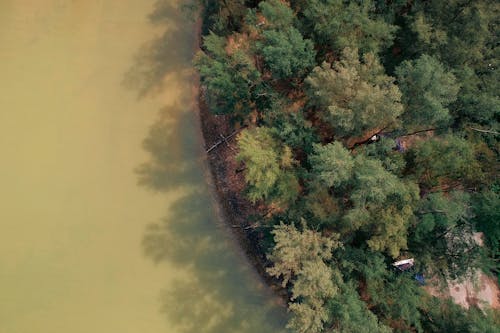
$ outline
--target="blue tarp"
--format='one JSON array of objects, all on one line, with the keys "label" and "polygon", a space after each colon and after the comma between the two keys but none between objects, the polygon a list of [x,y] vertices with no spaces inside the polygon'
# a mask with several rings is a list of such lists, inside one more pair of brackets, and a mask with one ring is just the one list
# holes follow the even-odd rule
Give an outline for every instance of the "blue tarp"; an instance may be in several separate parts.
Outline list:
[{"label": "blue tarp", "polygon": [[421,285],[425,285],[425,279],[423,275],[424,274],[416,274],[414,277],[415,280]]}]

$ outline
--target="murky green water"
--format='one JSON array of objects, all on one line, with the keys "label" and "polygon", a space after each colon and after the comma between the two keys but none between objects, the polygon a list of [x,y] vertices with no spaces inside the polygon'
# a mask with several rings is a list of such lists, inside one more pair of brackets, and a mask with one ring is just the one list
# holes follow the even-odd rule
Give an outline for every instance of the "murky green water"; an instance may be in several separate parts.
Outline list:
[{"label": "murky green water", "polygon": [[194,42],[193,24],[175,9],[178,5],[174,0],[0,0],[0,150],[1,154],[0,199],[0,333],[7,333],[102,333],[166,333],[279,332],[283,326],[284,313],[241,255],[237,255],[225,229],[215,216],[205,178],[197,119],[192,99],[192,77],[191,60]]}]

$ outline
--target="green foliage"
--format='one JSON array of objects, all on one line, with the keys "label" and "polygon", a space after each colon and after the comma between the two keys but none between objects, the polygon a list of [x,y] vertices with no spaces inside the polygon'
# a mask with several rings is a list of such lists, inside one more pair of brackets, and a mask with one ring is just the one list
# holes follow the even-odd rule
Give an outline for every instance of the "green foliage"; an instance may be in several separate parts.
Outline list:
[{"label": "green foliage", "polygon": [[303,231],[299,231],[294,225],[286,225],[282,223],[276,226],[272,232],[276,245],[268,257],[274,265],[266,270],[271,276],[282,277],[282,285],[286,286],[289,282],[293,284],[292,291],[292,301],[289,308],[293,315],[288,327],[300,333],[320,333],[324,323],[328,318],[328,313],[325,307],[325,300],[337,294],[337,288],[333,283],[333,276],[338,273],[331,269],[326,263],[332,256],[332,250],[340,245],[337,234],[327,238],[315,231],[307,229],[305,221],[302,222]]},{"label": "green foliage", "polygon": [[312,35],[316,44],[327,47],[334,52],[339,52],[347,47],[354,48],[359,48],[362,53],[372,52],[376,53],[391,44],[397,27],[387,24],[383,19],[377,18],[374,14],[374,1],[363,1],[323,0],[313,0],[308,2],[303,11],[305,30]]},{"label": "green foliage", "polygon": [[420,329],[420,324],[421,316],[419,312],[419,307],[421,302],[421,298],[424,293],[409,273],[396,273],[388,269],[385,258],[379,253],[360,248],[350,248],[346,247],[344,253],[340,253],[342,260],[343,273],[352,280],[359,279],[361,292],[370,309],[380,320],[384,324],[379,324],[379,330],[386,329],[386,325],[394,328],[394,332],[406,332]]},{"label": "green foliage", "polygon": [[332,250],[340,245],[336,237],[328,238],[324,237],[318,232],[311,230],[305,228],[305,221],[302,221],[303,232],[299,230],[293,225],[286,225],[282,223],[275,227],[272,232],[276,244],[272,252],[267,257],[273,262],[273,266],[267,270],[270,275],[283,279],[282,285],[285,286],[290,282],[293,276],[301,272],[306,262],[325,261],[330,260],[332,256]]},{"label": "green foliage", "polygon": [[494,30],[500,7],[497,2],[488,0],[473,1],[453,0],[444,2],[435,1],[429,2],[420,1],[415,8],[411,26],[413,31],[416,35],[418,43],[415,43],[414,48],[422,53],[438,54],[441,59],[453,66],[471,64],[483,66],[477,62],[494,56],[494,49],[490,43],[495,39]]},{"label": "green foliage", "polygon": [[367,308],[366,304],[362,301],[354,288],[349,284],[342,283],[340,286],[340,292],[328,302],[329,310],[333,318],[333,327],[335,328],[335,332],[344,333],[388,333],[392,331],[390,328],[378,322],[377,317]]},{"label": "green foliage", "polygon": [[275,29],[283,29],[293,25],[296,19],[295,15],[290,7],[286,5],[283,1],[277,0],[267,0],[259,3],[259,8],[261,13],[267,21],[263,23],[266,29],[270,28]]},{"label": "green foliage", "polygon": [[226,39],[212,33],[205,37],[203,45],[206,51],[200,51],[196,56],[195,64],[200,74],[201,80],[201,84],[206,88],[205,99],[211,111],[216,114],[231,114],[237,117],[242,117],[251,111],[253,104],[252,90],[260,81],[260,75],[252,61],[243,51],[237,51],[230,55],[225,51]]},{"label": "green foliage", "polygon": [[441,277],[455,279],[464,277],[480,264],[481,251],[473,236],[473,231],[471,223],[470,196],[462,191],[454,191],[447,194],[439,193],[431,193],[421,200],[416,211],[419,221],[410,229],[410,249],[416,256],[420,266],[431,272],[436,273]]},{"label": "green foliage", "polygon": [[281,30],[267,30],[263,32],[263,41],[257,44],[257,52],[262,55],[267,67],[275,79],[287,79],[295,77],[301,77],[306,74],[309,69],[314,65],[315,52],[311,41],[303,38],[300,32],[292,26]]},{"label": "green foliage", "polygon": [[481,178],[481,171],[477,162],[475,159],[473,147],[467,140],[451,135],[447,135],[441,138],[437,137],[419,143],[414,146],[409,156],[414,169],[414,173],[420,185],[425,189],[430,189],[442,185],[444,189],[457,187],[460,181],[465,181],[471,183],[477,183]]},{"label": "green foliage", "polygon": [[314,152],[310,158],[310,163],[312,166],[315,177],[324,184],[329,187],[338,185],[346,181],[352,177],[352,174],[354,165],[354,161],[349,151],[343,147],[343,145],[339,142],[335,142],[322,146],[318,144],[314,146]]},{"label": "green foliage", "polygon": [[374,307],[372,311],[376,312],[383,319],[382,321],[388,325],[396,327],[395,332],[422,331],[420,322],[421,318],[419,310],[419,306],[421,302],[421,298],[424,292],[415,282],[411,276],[407,274],[399,274],[387,272],[384,280],[368,281],[368,292],[371,297],[370,301]]},{"label": "green foliage", "polygon": [[204,30],[205,32],[209,30],[221,35],[226,35],[234,30],[239,29],[243,18],[246,12],[245,1],[243,0],[198,0],[205,13],[204,24]]},{"label": "green foliage", "polygon": [[316,67],[306,80],[310,104],[318,108],[320,115],[333,129],[338,137],[359,136],[369,130],[382,129],[395,124],[397,117],[402,113],[403,108],[400,102],[401,94],[398,88],[394,83],[394,79],[384,74],[384,69],[375,56],[370,53],[364,56],[363,63],[359,61],[357,49],[345,49],[341,61],[331,64],[323,63],[321,67]]},{"label": "green foliage", "polygon": [[489,310],[483,311],[477,308],[473,308],[466,310],[449,300],[441,300],[437,298],[428,296],[422,304],[422,311],[429,320],[422,321],[424,332],[436,333],[447,332],[482,333],[500,333],[500,320],[499,311]]},{"label": "green foliage", "polygon": [[238,138],[238,142],[239,152],[237,157],[238,161],[244,162],[246,167],[245,174],[245,178],[249,186],[248,192],[248,196],[251,201],[264,200],[281,204],[286,204],[292,202],[297,197],[299,190],[299,184],[294,174],[293,165],[295,164],[289,147],[283,145],[272,136],[272,132],[268,128],[260,127],[250,130],[246,130],[241,133]]},{"label": "green foliage", "polygon": [[487,268],[496,274],[497,280],[500,284],[500,262],[499,264],[500,255],[500,195],[496,187],[496,191],[488,190],[476,194],[473,197],[472,203],[473,203],[472,209],[474,214],[473,222],[478,231],[482,232],[486,247],[487,247],[486,252],[490,260],[489,264],[492,266]]},{"label": "green foliage", "polygon": [[500,195],[498,192],[487,190],[474,196],[473,205],[474,218],[473,220],[478,230],[483,232],[487,243],[491,250],[498,255],[500,254]]},{"label": "green foliage", "polygon": [[363,151],[366,156],[380,160],[386,170],[395,174],[401,176],[406,164],[404,157],[400,152],[396,150],[396,144],[395,140],[390,138],[382,137],[379,141],[365,146]]},{"label": "green foliage", "polygon": [[408,61],[403,62],[396,70],[396,74],[398,79],[398,85],[403,94],[403,102],[405,106],[405,112],[403,116],[405,127],[414,130],[425,129],[435,127],[440,127],[449,124],[451,118],[447,106],[451,103],[455,101],[459,88],[454,75],[445,71],[442,64],[433,57],[423,54],[420,58],[412,62]]},{"label": "green foliage", "polygon": [[354,175],[349,184],[352,189],[349,198],[351,209],[347,210],[343,220],[349,232],[361,229],[367,236],[366,242],[371,249],[377,251],[385,251],[393,257],[397,257],[402,249],[408,247],[406,238],[408,224],[412,217],[412,208],[418,195],[418,190],[414,184],[402,181],[393,174],[384,169],[380,161],[372,159],[359,155],[354,159]]},{"label": "green foliage", "polygon": [[485,0],[472,1],[456,0],[449,1],[419,1],[414,8],[413,13],[409,18],[409,25],[412,33],[402,37],[408,39],[406,43],[411,54],[420,54],[424,53],[434,56],[454,70],[462,86],[461,91],[458,95],[458,101],[451,107],[454,113],[475,122],[486,123],[499,120],[500,108],[498,70],[498,19],[500,11],[500,5],[497,1]]},{"label": "green foliage", "polygon": [[295,150],[302,151],[308,153],[312,151],[313,143],[318,141],[318,139],[311,122],[306,120],[302,111],[300,110],[296,112],[290,111],[287,101],[280,100],[278,101],[274,101],[269,109],[265,109],[263,113],[263,119],[264,125],[272,129],[275,136],[280,138],[285,144]]}]

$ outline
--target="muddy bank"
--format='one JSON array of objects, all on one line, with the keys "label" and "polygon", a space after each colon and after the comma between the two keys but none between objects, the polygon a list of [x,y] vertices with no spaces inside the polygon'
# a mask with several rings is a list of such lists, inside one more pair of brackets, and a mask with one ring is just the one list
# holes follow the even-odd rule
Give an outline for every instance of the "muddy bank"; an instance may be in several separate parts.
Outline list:
[{"label": "muddy bank", "polygon": [[204,100],[202,90],[200,90],[198,99],[201,128],[205,143],[206,150],[211,149],[206,156],[211,173],[214,189],[221,215],[242,248],[250,262],[255,268],[259,274],[276,293],[286,299],[286,291],[280,287],[278,281],[268,275],[265,270],[269,263],[266,258],[264,249],[259,246],[264,235],[256,226],[261,218],[266,212],[264,207],[255,206],[244,197],[245,181],[241,166],[236,160],[237,150],[235,129],[230,121],[230,117],[212,114]]}]

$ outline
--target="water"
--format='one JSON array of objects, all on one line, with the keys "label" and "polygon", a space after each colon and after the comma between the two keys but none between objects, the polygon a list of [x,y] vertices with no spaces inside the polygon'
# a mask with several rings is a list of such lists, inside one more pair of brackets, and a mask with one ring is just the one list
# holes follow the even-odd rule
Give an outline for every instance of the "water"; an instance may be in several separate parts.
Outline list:
[{"label": "water", "polygon": [[193,74],[191,62],[195,42],[194,23],[178,11],[177,1],[97,0],[0,0],[0,149],[1,153],[0,196],[0,333],[67,332],[174,333],[281,332],[285,318],[284,310],[261,282],[230,239],[227,231],[216,216],[207,183],[200,137],[193,99]]}]

